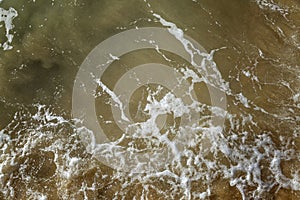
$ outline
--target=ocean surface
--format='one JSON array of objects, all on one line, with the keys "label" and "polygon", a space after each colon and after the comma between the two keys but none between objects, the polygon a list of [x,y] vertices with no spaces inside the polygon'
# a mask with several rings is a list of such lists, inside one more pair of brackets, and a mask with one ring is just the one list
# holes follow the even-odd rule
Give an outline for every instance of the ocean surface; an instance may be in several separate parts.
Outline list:
[{"label": "ocean surface", "polygon": [[300,200],[300,0],[294,0],[67,0],[1,0],[0,5],[0,198],[4,200],[34,199],[44,200],[67,199],[158,199],[267,200]]}]

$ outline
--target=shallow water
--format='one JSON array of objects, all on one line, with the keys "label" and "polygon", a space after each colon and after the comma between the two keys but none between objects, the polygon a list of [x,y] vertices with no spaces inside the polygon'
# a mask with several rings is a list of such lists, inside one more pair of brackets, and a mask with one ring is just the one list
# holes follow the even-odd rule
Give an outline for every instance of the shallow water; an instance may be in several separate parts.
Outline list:
[{"label": "shallow water", "polygon": [[[37,1],[3,0],[0,5],[7,12],[2,10],[1,26],[0,75],[0,199],[300,199],[300,4],[298,0],[217,0],[166,0],[156,1],[128,0],[124,1],[110,0]],[[154,31],[144,37],[137,37],[145,27],[165,28],[165,32]],[[118,49],[128,50],[132,43],[138,43],[138,49],[117,56]],[[93,73],[85,68],[86,65],[96,67]],[[107,65],[100,78],[96,75]]]}]

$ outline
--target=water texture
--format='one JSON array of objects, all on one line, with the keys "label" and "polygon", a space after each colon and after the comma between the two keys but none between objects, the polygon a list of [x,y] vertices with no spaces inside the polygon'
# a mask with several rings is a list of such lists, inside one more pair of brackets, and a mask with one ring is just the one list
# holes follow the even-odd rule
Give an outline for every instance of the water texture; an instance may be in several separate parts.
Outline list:
[{"label": "water texture", "polygon": [[246,199],[300,199],[300,2],[296,0],[167,0],[88,0],[27,0],[5,0],[0,3],[0,199]]}]

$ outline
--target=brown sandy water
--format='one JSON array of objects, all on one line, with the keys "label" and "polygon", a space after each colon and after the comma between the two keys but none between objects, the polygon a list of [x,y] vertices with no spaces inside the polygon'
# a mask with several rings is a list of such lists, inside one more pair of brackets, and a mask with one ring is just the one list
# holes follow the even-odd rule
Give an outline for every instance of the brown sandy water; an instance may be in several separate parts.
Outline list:
[{"label": "brown sandy water", "polygon": [[[296,0],[265,0],[260,1],[224,0],[172,0],[151,1],[129,0],[119,1],[115,0],[31,1],[4,0],[0,6],[6,10],[13,7],[19,15],[13,19],[14,27],[12,31],[14,37],[11,43],[12,50],[0,50],[0,199],[266,199],[300,199],[300,35],[300,3]],[[74,81],[81,65],[92,49],[107,38],[126,30],[145,27],[165,27],[153,13],[158,14],[165,20],[172,23],[204,47],[209,54],[214,51],[212,63],[216,64],[224,82],[228,87],[225,91],[227,102],[225,113],[225,123],[222,130],[214,129],[205,117],[211,116],[211,100],[205,83],[196,81],[194,87],[198,100],[203,107],[196,127],[180,127],[180,118],[174,117],[174,110],[168,114],[161,134],[167,133],[169,140],[174,139],[175,135],[188,130],[194,134],[193,143],[178,152],[179,158],[173,159],[161,168],[146,173],[132,173],[120,170],[104,165],[95,152],[87,149],[81,133],[87,130],[75,126],[77,120],[72,117],[72,96]],[[125,54],[113,62],[103,75],[101,81],[112,91],[122,76],[136,66],[147,63],[162,63],[178,70],[189,68],[196,72],[196,68],[178,56],[166,51],[143,49]],[[111,95],[102,87],[98,86],[95,106],[99,123],[109,139],[115,141],[122,137],[124,131],[119,128],[113,117]],[[140,87],[134,92],[129,101],[129,113],[134,122],[145,122],[150,118],[144,108],[149,102],[149,96],[161,101],[170,90],[164,87],[157,95],[150,95],[159,89],[157,84],[149,84]],[[120,145],[152,152],[155,159],[155,149],[165,145],[158,142],[156,137],[138,138],[129,135]],[[4,25],[1,30],[1,43],[6,41]],[[138,127],[149,134],[149,129]],[[194,79],[190,77],[187,81],[191,83]]]}]

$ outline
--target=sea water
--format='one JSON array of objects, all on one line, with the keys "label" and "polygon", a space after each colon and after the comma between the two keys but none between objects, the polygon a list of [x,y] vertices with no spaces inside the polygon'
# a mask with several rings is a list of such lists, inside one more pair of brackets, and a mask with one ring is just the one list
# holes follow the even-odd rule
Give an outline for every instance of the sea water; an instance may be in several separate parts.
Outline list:
[{"label": "sea water", "polygon": [[0,5],[0,48],[0,199],[300,199],[300,5],[298,0],[217,0],[163,0],[159,1],[145,0],[73,0],[31,1],[3,0]]}]

